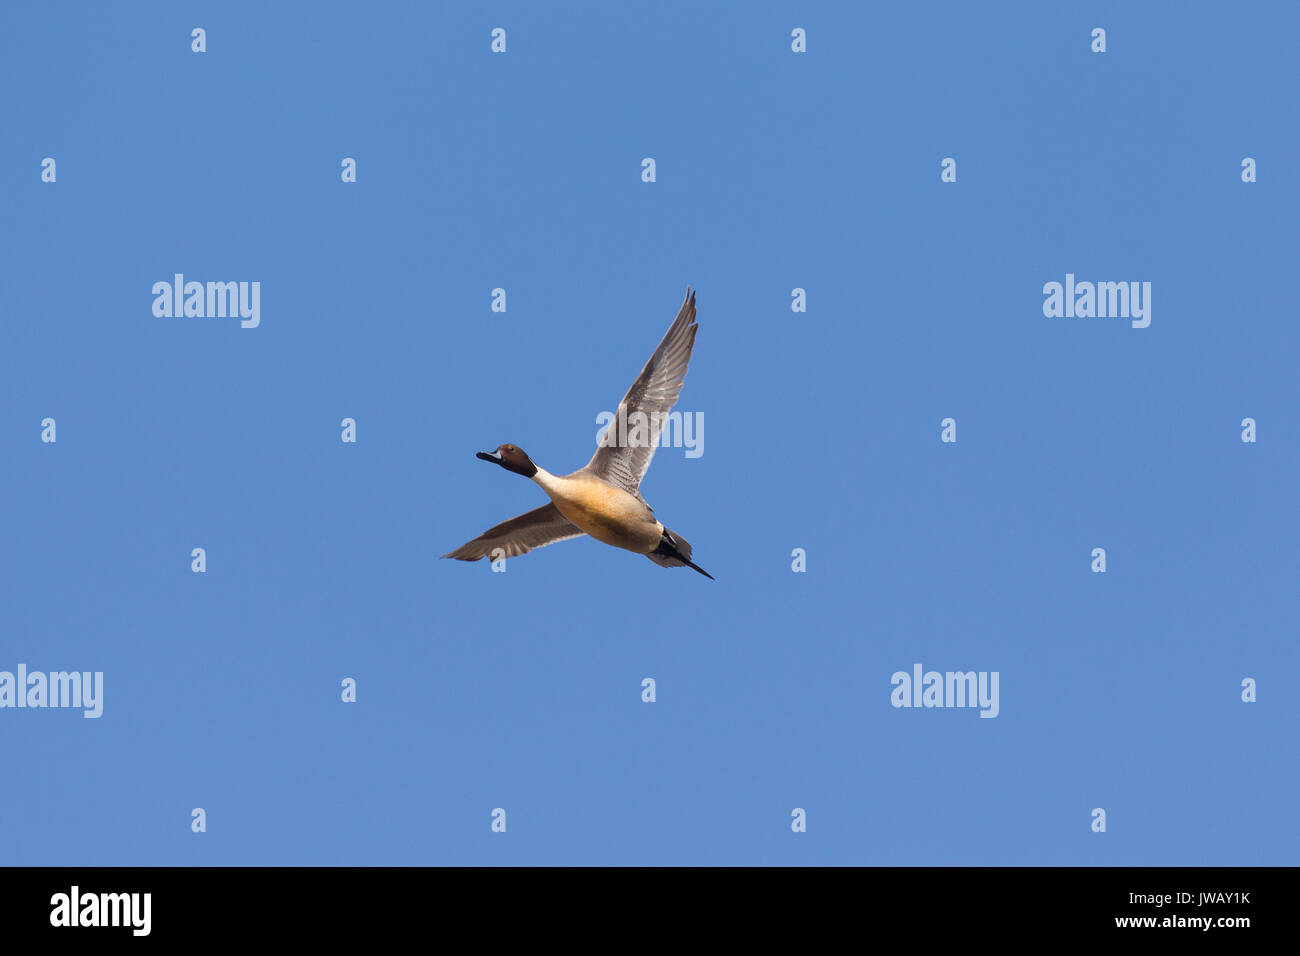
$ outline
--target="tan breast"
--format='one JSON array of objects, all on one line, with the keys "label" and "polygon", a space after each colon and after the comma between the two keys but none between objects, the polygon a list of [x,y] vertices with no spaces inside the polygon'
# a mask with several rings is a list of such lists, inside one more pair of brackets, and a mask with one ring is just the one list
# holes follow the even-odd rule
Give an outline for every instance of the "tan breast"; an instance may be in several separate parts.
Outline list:
[{"label": "tan breast", "polygon": [[643,554],[653,551],[658,545],[662,534],[662,526],[644,504],[634,496],[592,476],[562,477],[547,475],[545,481],[539,481],[563,516],[592,537],[606,544]]}]

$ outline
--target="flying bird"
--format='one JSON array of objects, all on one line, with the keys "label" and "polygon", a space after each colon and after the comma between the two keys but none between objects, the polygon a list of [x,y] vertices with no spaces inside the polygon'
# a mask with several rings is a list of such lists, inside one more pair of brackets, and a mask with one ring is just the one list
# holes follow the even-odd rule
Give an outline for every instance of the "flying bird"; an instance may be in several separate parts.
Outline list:
[{"label": "flying bird", "polygon": [[691,561],[692,547],[684,538],[664,527],[640,493],[639,486],[652,461],[660,432],[681,390],[697,333],[695,295],[688,287],[684,303],[668,331],[620,403],[616,415],[587,465],[569,475],[557,476],[536,465],[523,450],[512,444],[502,444],[494,452],[478,452],[475,456],[535,481],[552,500],[549,504],[503,522],[443,557],[474,562],[499,550],[506,557],[514,557],[550,544],[586,534],[606,544],[641,554],[663,567],[687,566],[712,579],[710,574]]}]

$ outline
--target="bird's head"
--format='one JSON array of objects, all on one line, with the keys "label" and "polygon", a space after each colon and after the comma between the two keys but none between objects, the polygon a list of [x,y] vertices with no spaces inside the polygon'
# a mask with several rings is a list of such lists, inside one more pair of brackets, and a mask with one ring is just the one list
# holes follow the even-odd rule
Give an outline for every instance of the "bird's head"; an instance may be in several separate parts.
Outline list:
[{"label": "bird's head", "polygon": [[531,478],[537,473],[537,467],[523,450],[511,444],[502,444],[493,452],[480,452],[475,454],[477,458],[497,464],[509,471]]}]

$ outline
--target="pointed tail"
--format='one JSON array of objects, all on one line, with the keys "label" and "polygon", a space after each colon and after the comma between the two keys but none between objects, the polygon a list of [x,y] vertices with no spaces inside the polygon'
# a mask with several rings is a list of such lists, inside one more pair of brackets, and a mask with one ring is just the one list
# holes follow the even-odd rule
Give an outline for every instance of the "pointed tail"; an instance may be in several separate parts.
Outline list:
[{"label": "pointed tail", "polygon": [[666,567],[687,566],[710,579],[715,580],[712,575],[691,561],[692,547],[685,539],[665,528],[659,544],[655,551],[648,553],[647,557],[659,565]]}]

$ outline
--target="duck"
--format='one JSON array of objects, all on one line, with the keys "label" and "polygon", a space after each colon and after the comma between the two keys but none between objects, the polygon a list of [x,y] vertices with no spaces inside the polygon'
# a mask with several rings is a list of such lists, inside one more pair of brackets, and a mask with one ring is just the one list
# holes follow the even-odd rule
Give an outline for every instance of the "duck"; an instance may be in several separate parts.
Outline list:
[{"label": "duck", "polygon": [[585,535],[611,546],[643,555],[662,567],[688,567],[713,580],[713,576],[692,561],[692,547],[687,540],[664,526],[640,492],[640,485],[650,466],[662,428],[681,391],[698,330],[695,291],[688,287],[682,306],[672,324],[619,405],[616,416],[601,437],[593,457],[583,468],[566,475],[555,475],[541,468],[516,444],[501,444],[492,452],[476,452],[476,457],[534,481],[550,497],[550,503],[499,524],[442,557],[465,561],[516,557],[548,545]]}]

